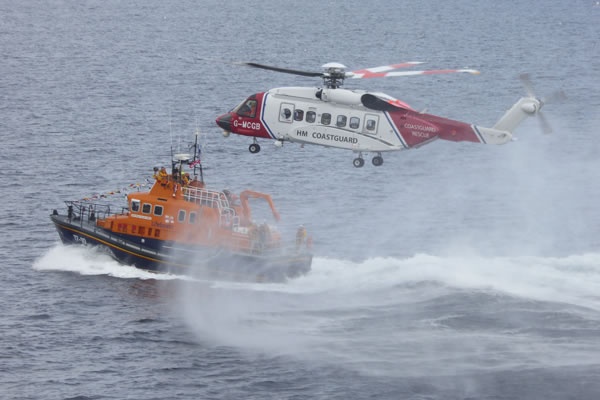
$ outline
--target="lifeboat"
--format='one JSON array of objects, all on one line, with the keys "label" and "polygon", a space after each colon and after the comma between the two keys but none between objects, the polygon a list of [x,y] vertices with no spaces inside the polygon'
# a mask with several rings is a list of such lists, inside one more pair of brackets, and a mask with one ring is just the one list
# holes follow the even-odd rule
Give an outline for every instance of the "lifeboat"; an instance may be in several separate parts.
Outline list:
[{"label": "lifeboat", "polygon": [[[61,214],[55,209],[50,217],[55,226],[63,243],[98,246],[108,249],[115,259],[122,263],[151,271],[193,275],[198,277],[252,281],[283,281],[309,272],[312,262],[311,241],[302,225],[297,231],[295,240],[288,244],[274,226],[253,221],[249,199],[259,199],[268,203],[274,219],[279,222],[280,217],[269,194],[246,190],[237,195],[227,190],[219,191],[210,189],[205,186],[199,161],[186,154],[179,154],[173,158],[171,172],[155,168],[154,181],[149,192],[134,192],[127,195],[127,205],[116,212],[114,207],[89,201],[66,201],[66,214]],[[194,178],[183,172],[185,166],[193,167]]]}]

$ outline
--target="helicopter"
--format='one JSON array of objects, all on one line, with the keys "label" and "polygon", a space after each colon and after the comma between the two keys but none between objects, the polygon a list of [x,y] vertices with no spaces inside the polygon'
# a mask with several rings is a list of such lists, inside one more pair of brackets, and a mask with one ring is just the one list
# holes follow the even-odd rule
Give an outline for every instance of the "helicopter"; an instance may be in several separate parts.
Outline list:
[{"label": "helicopter", "polygon": [[543,105],[557,98],[565,98],[564,93],[560,92],[553,94],[552,98],[542,99],[536,97],[528,74],[522,74],[520,78],[528,95],[520,98],[491,128],[452,120],[415,110],[407,104],[385,93],[341,88],[345,79],[358,79],[456,73],[480,74],[476,69],[462,69],[411,71],[398,69],[417,65],[423,62],[407,62],[347,72],[345,65],[338,63],[327,63],[322,66],[324,72],[309,72],[249,62],[234,62],[230,64],[310,77],[322,77],[324,87],[282,87],[251,95],[229,112],[219,116],[216,120],[217,125],[223,129],[223,136],[228,137],[231,133],[252,137],[253,141],[249,146],[250,153],[258,153],[261,148],[256,138],[273,139],[277,147],[282,147],[284,142],[296,142],[302,145],[311,144],[350,150],[359,155],[352,162],[357,169],[365,165],[363,153],[374,153],[372,164],[380,167],[383,163],[382,153],[417,148],[439,139],[456,142],[465,141],[486,144],[504,144],[513,140],[513,130],[529,116],[539,116],[544,133],[551,133],[550,125],[541,113]]}]

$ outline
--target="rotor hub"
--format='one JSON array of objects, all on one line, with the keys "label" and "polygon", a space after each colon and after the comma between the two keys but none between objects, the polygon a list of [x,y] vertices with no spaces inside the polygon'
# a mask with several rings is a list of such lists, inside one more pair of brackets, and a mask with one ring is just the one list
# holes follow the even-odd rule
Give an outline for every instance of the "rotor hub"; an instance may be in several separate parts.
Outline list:
[{"label": "rotor hub", "polygon": [[346,66],[340,63],[333,62],[322,65],[323,71],[323,78],[324,86],[328,88],[338,88],[343,85],[344,80],[346,76]]}]

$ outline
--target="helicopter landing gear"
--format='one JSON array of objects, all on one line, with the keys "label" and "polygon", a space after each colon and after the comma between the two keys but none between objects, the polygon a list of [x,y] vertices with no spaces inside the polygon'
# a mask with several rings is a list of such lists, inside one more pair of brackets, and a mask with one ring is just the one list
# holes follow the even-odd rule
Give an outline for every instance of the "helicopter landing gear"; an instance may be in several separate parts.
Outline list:
[{"label": "helicopter landing gear", "polygon": [[354,167],[359,168],[363,167],[364,165],[364,160],[362,157],[362,153],[359,153],[359,156],[353,160],[353,163]]},{"label": "helicopter landing gear", "polygon": [[250,153],[254,154],[259,152],[260,150],[260,146],[257,142],[255,138],[254,141],[249,147],[249,149]]},{"label": "helicopter landing gear", "polygon": [[381,166],[383,163],[383,159],[381,155],[381,153],[377,153],[377,154],[372,160],[372,164],[377,167],[377,166]]}]

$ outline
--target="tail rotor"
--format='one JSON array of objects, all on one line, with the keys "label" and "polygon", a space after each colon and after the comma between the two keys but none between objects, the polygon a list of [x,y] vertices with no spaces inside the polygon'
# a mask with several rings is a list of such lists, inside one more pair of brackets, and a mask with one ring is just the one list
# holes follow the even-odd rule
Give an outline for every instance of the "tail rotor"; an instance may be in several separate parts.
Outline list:
[{"label": "tail rotor", "polygon": [[526,92],[530,102],[523,104],[523,110],[529,114],[537,116],[543,133],[546,134],[551,134],[553,130],[547,119],[541,111],[541,108],[546,104],[554,103],[566,100],[567,98],[566,94],[561,90],[552,93],[549,97],[539,98],[535,95],[529,74],[521,74],[519,78]]}]

